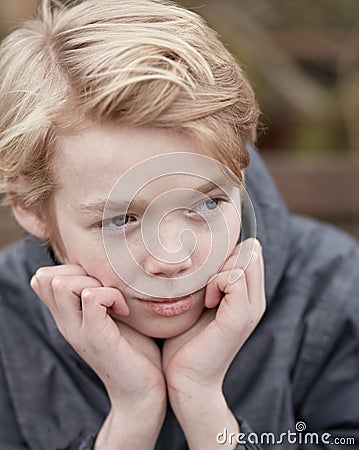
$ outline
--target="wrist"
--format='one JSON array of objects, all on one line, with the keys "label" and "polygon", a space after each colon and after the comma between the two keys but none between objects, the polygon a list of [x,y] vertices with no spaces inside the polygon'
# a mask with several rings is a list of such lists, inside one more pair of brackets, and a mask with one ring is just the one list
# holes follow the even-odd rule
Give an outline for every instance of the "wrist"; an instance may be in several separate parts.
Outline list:
[{"label": "wrist", "polygon": [[[177,397],[176,400],[171,402],[172,408],[180,424],[185,435],[190,450],[202,450],[204,447],[207,450],[224,449],[223,444],[217,443],[217,435],[225,429],[230,433],[234,433],[236,435],[241,431],[237,420],[228,407],[227,403],[222,393],[214,392],[208,393],[207,391],[201,392],[201,388],[195,395],[188,395],[186,399],[184,397],[179,401]],[[225,447],[228,449],[235,449],[235,444],[231,447]]]},{"label": "wrist", "polygon": [[165,408],[147,409],[142,406],[138,407],[132,404],[132,408],[120,408],[116,406],[112,407],[98,435],[95,443],[94,450],[152,450],[154,448],[165,417]]},{"label": "wrist", "polygon": [[168,385],[168,396],[171,406],[174,411],[176,410],[180,413],[182,410],[190,413],[195,414],[197,410],[204,410],[210,402],[216,409],[224,404],[226,405],[222,390],[222,383],[203,384],[193,383],[188,380],[180,385]]}]

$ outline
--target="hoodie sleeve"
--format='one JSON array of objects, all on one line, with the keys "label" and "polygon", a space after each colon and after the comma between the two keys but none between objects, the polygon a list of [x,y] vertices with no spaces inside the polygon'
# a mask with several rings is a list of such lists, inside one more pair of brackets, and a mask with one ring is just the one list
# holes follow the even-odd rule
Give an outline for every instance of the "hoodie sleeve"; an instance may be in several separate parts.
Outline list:
[{"label": "hoodie sleeve", "polygon": [[92,450],[94,446],[95,442],[95,437],[93,436],[86,436],[88,437],[80,438],[78,442],[75,443],[68,448],[68,450]]},{"label": "hoodie sleeve", "polygon": [[24,450],[28,449],[23,440],[15,418],[14,410],[9,397],[4,373],[0,358],[0,446],[1,450]]},{"label": "hoodie sleeve", "polygon": [[242,417],[237,417],[237,419],[240,425],[241,432],[240,436],[238,440],[239,442],[235,450],[262,450],[262,447],[259,445],[254,443],[248,442],[248,437],[249,435],[254,433],[247,421]]},{"label": "hoodie sleeve", "polygon": [[[3,369],[0,361],[0,450],[28,450],[29,448],[22,438],[20,430],[16,420],[15,414],[8,391]],[[77,441],[72,443],[66,450],[92,450],[95,442],[95,436],[88,436],[84,437],[79,437]]]},{"label": "hoodie sleeve", "polygon": [[[298,420],[304,422],[307,432],[316,432],[320,438],[326,434],[324,448],[328,449],[345,441],[348,445],[359,444],[359,315],[354,310],[350,312],[345,310],[336,310],[337,316],[336,321],[329,325],[326,331],[324,326],[319,328],[325,335],[320,337],[324,347],[314,345],[307,349],[305,363],[309,366],[308,375],[303,377],[300,385],[303,396],[298,403]],[[351,294],[357,298],[357,310],[359,303],[359,282],[356,288]],[[319,362],[316,373],[314,370],[315,366],[315,359]]]}]

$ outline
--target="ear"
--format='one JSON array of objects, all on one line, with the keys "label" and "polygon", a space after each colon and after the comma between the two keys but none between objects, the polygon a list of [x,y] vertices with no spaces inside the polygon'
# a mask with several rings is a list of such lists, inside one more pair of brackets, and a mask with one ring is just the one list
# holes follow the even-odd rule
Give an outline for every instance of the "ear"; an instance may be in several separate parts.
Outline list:
[{"label": "ear", "polygon": [[42,240],[46,240],[48,237],[47,227],[43,219],[42,219],[36,214],[32,211],[22,206],[18,203],[16,201],[12,200],[11,204],[13,213],[17,221],[22,228],[32,235]]}]

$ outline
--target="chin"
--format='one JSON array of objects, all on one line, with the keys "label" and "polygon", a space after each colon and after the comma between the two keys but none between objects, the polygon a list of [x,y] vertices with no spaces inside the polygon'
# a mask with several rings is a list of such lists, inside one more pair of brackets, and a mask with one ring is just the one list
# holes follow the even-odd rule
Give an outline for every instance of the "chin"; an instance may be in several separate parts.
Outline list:
[{"label": "chin", "polygon": [[167,339],[177,336],[184,333],[190,329],[197,321],[202,313],[197,314],[189,316],[185,314],[181,317],[164,318],[157,321],[146,324],[142,324],[142,326],[137,328],[137,331],[147,336],[152,338]]},{"label": "chin", "polygon": [[171,329],[172,330],[164,330],[166,329],[160,330],[156,330],[154,331],[150,330],[146,333],[142,332],[142,333],[151,338],[166,339],[172,338],[176,336],[180,335],[188,330],[191,327],[187,327],[187,328],[175,330]]}]

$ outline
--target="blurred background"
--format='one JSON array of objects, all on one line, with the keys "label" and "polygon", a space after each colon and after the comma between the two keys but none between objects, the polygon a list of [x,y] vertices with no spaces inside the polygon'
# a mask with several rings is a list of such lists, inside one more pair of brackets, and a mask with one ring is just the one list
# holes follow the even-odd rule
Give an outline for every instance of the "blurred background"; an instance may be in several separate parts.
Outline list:
[{"label": "blurred background", "polygon": [[[204,16],[211,26],[218,31],[229,50],[235,55],[255,89],[262,111],[258,140],[258,147],[289,207],[292,212],[309,215],[342,227],[359,241],[359,0],[291,0],[181,0],[178,2]],[[0,38],[7,34],[20,20],[31,15],[39,2],[32,0],[0,0]],[[18,238],[21,234],[8,209],[1,209],[0,214],[0,247]]]}]

